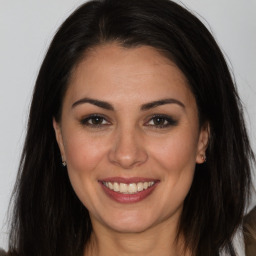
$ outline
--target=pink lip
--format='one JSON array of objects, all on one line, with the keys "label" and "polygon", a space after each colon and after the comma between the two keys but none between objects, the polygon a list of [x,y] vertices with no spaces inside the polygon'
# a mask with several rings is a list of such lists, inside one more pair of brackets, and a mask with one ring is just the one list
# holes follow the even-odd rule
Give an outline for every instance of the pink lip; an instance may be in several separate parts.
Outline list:
[{"label": "pink lip", "polygon": [[[149,196],[154,190],[159,182],[159,180],[150,179],[137,177],[131,178],[111,177],[113,178],[109,178],[99,181],[99,182],[103,190],[107,195],[108,196],[115,201],[121,203],[126,203],[124,204],[130,203],[134,203],[139,202],[143,200]],[[146,182],[153,181],[157,182],[154,185],[145,190],[138,192],[134,194],[124,194],[116,192],[112,190],[111,190],[104,185],[103,186],[103,181],[106,182],[110,182],[127,183],[125,184],[131,183]]]}]

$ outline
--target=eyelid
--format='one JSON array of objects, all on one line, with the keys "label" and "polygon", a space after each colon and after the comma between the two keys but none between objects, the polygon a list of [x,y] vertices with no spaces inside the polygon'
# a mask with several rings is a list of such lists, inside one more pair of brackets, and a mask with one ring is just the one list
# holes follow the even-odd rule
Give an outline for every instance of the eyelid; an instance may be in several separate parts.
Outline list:
[{"label": "eyelid", "polygon": [[[103,126],[107,126],[111,124],[111,122],[105,115],[101,114],[93,113],[95,114],[90,114],[81,118],[80,121],[81,125],[89,127],[92,127],[99,128]],[[108,124],[91,124],[87,123],[90,119],[92,120],[94,118],[98,118],[96,117],[104,119],[107,123]]]},{"label": "eyelid", "polygon": [[[171,126],[176,126],[178,124],[178,120],[177,119],[172,117],[172,116],[164,114],[154,114],[154,115],[149,117],[148,119],[147,117],[147,120],[144,125],[155,128],[167,128]],[[168,124],[161,125],[153,124],[147,124],[155,118],[161,118],[168,122]]]},{"label": "eyelid", "polygon": [[[160,129],[158,128],[167,128],[171,126],[175,126],[178,124],[178,120],[169,115],[163,114],[155,114],[148,117],[146,122],[144,122],[144,125],[148,127]],[[111,120],[103,114],[94,113],[85,116],[80,119],[80,123],[83,127],[84,126],[91,128],[102,128],[108,126],[112,124]],[[155,121],[153,120],[157,118],[162,119],[163,122],[164,120],[164,124],[161,124],[161,122],[158,124],[150,124],[151,121]],[[103,122],[92,124],[94,123],[89,123],[89,121],[95,119],[93,118],[97,118],[102,119]]]}]

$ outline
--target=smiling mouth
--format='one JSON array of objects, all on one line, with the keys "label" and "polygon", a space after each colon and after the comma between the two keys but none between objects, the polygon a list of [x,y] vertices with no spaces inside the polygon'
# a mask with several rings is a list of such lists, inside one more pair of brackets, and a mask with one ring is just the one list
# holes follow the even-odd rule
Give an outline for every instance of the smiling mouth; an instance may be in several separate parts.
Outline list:
[{"label": "smiling mouth", "polygon": [[146,190],[156,184],[156,182],[154,181],[145,182],[131,183],[125,183],[111,182],[107,182],[103,181],[102,184],[109,189],[115,192],[122,194],[135,194],[142,191]]}]

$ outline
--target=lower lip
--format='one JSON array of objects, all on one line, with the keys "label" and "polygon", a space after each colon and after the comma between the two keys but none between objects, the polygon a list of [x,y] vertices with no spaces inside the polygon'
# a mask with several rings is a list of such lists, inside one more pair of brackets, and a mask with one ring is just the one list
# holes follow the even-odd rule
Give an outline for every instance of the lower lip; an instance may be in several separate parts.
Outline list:
[{"label": "lower lip", "polygon": [[142,201],[144,199],[150,195],[156,187],[158,183],[156,183],[147,189],[136,193],[134,194],[124,194],[113,191],[108,188],[100,182],[101,185],[105,193],[112,199],[120,203],[134,203]]}]

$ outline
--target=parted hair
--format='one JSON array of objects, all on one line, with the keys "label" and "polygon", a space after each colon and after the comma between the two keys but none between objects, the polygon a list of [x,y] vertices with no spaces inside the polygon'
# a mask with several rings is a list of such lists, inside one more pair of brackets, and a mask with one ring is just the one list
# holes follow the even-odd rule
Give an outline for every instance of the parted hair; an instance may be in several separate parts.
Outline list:
[{"label": "parted hair", "polygon": [[88,211],[79,200],[73,190],[66,172],[61,165],[61,158],[52,125],[53,116],[58,122],[60,119],[63,99],[65,95],[73,69],[84,57],[87,50],[100,45],[113,42],[127,48],[143,46],[151,46],[176,64],[185,76],[196,101],[199,113],[200,126],[209,123],[210,131],[210,141],[206,152],[207,162],[201,165],[196,165],[195,176],[190,190],[185,199],[177,236],[183,236],[185,240],[185,248],[191,251],[193,256],[217,256],[222,249],[232,256],[236,255],[232,245],[232,236],[241,223],[248,196],[251,181],[250,172],[254,157],[249,142],[244,122],[241,103],[232,77],[223,55],[210,32],[197,17],[180,5],[168,0],[95,0],[83,4],[68,17],[58,30],[51,43],[42,64],[35,84],[29,117],[26,137],[13,196],[13,213],[9,246],[9,255],[28,256],[82,256],[85,246],[89,241],[92,229]]}]

